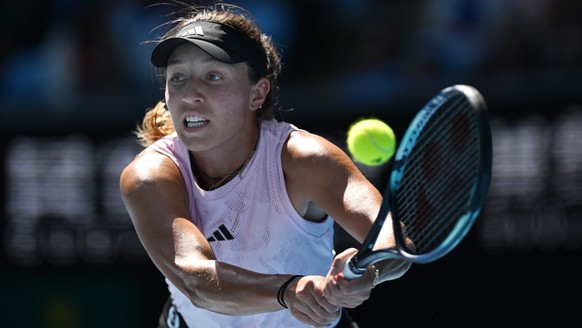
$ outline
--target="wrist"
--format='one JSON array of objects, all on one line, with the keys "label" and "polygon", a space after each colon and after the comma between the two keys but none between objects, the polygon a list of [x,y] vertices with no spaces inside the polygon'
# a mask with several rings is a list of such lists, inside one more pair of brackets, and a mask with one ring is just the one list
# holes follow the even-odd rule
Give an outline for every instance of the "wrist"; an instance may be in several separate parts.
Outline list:
[{"label": "wrist", "polygon": [[292,275],[286,282],[282,284],[278,291],[277,298],[278,301],[280,305],[284,308],[288,308],[284,296],[284,294],[289,284],[293,282],[295,279],[303,277],[302,275]]},{"label": "wrist", "polygon": [[380,281],[380,272],[378,268],[373,264],[371,264],[367,269],[369,272],[373,280],[372,281],[372,290]]}]

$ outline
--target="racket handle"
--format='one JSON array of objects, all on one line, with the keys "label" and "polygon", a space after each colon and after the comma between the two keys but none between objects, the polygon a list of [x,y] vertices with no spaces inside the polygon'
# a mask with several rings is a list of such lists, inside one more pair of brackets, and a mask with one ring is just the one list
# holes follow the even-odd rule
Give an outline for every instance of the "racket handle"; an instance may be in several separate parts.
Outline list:
[{"label": "racket handle", "polygon": [[343,276],[348,279],[353,279],[361,277],[364,273],[365,271],[358,270],[355,265],[355,261],[353,257],[346,261],[343,272]]}]

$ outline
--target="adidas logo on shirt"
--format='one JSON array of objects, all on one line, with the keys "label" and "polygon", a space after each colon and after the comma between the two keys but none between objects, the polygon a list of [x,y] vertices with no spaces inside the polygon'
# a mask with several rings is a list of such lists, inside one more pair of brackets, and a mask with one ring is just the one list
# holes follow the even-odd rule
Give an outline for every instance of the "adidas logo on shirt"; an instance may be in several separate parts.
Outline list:
[{"label": "adidas logo on shirt", "polygon": [[211,237],[207,238],[207,241],[210,242],[228,240],[233,240],[234,238],[233,236],[224,224],[223,224],[219,226],[219,227],[213,234]]}]

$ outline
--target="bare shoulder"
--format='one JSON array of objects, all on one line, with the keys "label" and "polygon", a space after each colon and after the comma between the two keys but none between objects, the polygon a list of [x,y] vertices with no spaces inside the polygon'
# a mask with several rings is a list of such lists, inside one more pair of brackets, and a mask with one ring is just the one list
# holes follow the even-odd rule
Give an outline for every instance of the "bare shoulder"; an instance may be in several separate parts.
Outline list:
[{"label": "bare shoulder", "polygon": [[298,130],[291,133],[282,154],[283,168],[288,189],[291,195],[302,195],[307,198],[302,201],[312,201],[315,196],[313,193],[343,184],[353,175],[359,173],[352,160],[341,148],[322,136],[302,130]]},{"label": "bare shoulder", "polygon": [[345,155],[345,153],[336,145],[327,139],[319,135],[303,130],[296,130],[291,133],[286,144],[283,156],[289,156],[291,160],[306,160],[310,161],[315,160],[325,160],[326,158]]},{"label": "bare shoulder", "polygon": [[319,213],[323,212],[329,215],[352,236],[362,242],[373,221],[382,200],[380,193],[360,171],[347,153],[341,148],[322,136],[304,131],[294,131],[289,138],[282,156],[283,162],[283,167],[288,194],[297,211],[304,216],[311,208],[315,207]]},{"label": "bare shoulder", "polygon": [[333,177],[336,179],[347,178],[352,175],[360,173],[353,161],[350,157],[342,148],[326,138],[317,134],[302,130],[298,130],[291,133],[283,152],[282,156],[285,173],[306,177],[320,179],[325,179]]},{"label": "bare shoulder", "polygon": [[131,162],[125,167],[120,176],[120,186],[122,194],[129,194],[138,190],[146,188],[148,186],[158,187],[162,184],[182,180],[181,175],[178,168],[172,160],[166,156],[152,149],[146,149],[141,153]]}]

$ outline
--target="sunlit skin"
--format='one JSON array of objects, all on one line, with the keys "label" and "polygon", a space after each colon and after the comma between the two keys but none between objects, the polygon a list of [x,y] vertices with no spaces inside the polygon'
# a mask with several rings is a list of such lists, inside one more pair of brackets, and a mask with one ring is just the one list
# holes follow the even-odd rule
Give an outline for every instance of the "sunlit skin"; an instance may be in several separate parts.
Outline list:
[{"label": "sunlit skin", "polygon": [[[137,233],[150,257],[159,270],[198,307],[229,315],[244,315],[282,310],[276,297],[280,286],[291,277],[287,274],[262,274],[243,269],[217,260],[209,243],[190,217],[190,205],[184,180],[174,162],[164,155],[147,148],[123,171],[120,182],[122,195]],[[209,175],[220,176],[240,166],[248,157],[256,142],[258,134],[256,111],[262,104],[270,90],[269,80],[263,77],[254,83],[249,77],[247,63],[230,65],[217,61],[195,46],[185,43],[173,51],[167,68],[166,91],[166,102],[180,140],[185,144],[199,168]],[[360,172],[349,157],[338,147],[324,138],[305,131],[293,131],[289,137],[282,151],[282,162],[288,196],[296,211],[308,220],[319,221],[328,214],[358,241],[362,242],[374,220],[382,199],[378,191]],[[341,274],[346,261],[357,250],[349,249],[335,257],[328,276],[309,275],[293,281],[285,291],[284,298],[292,315],[299,320],[313,326],[326,326],[338,318],[340,306],[353,308],[369,298],[374,277],[368,271],[359,279],[347,280]],[[392,260],[378,263],[383,281],[399,278],[411,265],[401,260]],[[388,230],[383,239],[383,246],[394,246],[392,231]],[[195,172],[197,180],[202,187],[208,187],[212,182]]]}]

